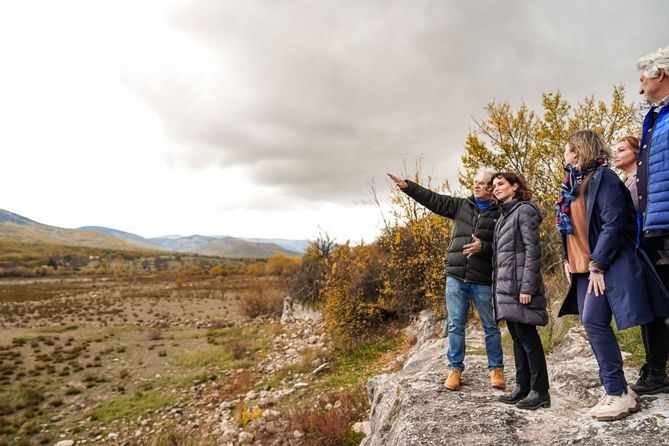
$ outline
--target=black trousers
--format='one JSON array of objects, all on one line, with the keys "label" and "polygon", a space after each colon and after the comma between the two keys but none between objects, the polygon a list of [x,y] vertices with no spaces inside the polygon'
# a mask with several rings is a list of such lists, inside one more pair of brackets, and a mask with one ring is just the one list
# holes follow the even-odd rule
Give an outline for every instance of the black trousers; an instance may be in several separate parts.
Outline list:
[{"label": "black trousers", "polygon": [[527,324],[507,321],[507,326],[513,340],[515,365],[516,367],[516,386],[524,392],[532,390],[542,393],[548,392],[549,387],[547,367],[544,352],[539,334],[536,326]]},{"label": "black trousers", "polygon": [[641,326],[641,334],[646,354],[646,362],[657,369],[666,370],[667,362],[669,358],[669,330],[665,321],[666,317],[660,317],[649,323]]},{"label": "black trousers", "polygon": [[[641,326],[641,334],[646,354],[646,362],[652,366],[660,369],[665,370],[669,359],[669,328],[666,322],[667,317],[659,317],[647,324]],[[664,285],[669,289],[669,265],[656,265],[655,269],[660,277]]]}]

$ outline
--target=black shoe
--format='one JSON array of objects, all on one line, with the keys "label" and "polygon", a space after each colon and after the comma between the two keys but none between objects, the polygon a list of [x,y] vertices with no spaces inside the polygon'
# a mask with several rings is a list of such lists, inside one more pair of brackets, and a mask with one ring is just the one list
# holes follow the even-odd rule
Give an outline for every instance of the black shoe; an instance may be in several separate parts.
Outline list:
[{"label": "black shoe", "polygon": [[662,392],[669,393],[669,377],[667,376],[666,369],[657,368],[649,364],[645,364],[641,369],[639,378],[636,383],[630,386],[638,395],[647,394],[654,394]]},{"label": "black shoe", "polygon": [[517,387],[509,394],[503,395],[498,397],[498,401],[507,404],[515,404],[529,395],[529,391],[523,391]]},{"label": "black shoe", "polygon": [[540,393],[536,391],[531,390],[529,394],[525,398],[521,400],[516,403],[516,407],[521,409],[534,410],[543,407],[550,407],[551,403],[550,396],[548,392]]}]

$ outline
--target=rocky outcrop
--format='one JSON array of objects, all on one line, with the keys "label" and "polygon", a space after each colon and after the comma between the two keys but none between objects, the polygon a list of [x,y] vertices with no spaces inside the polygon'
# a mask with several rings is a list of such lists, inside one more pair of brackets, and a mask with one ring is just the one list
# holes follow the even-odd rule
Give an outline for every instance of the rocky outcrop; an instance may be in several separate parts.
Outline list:
[{"label": "rocky outcrop", "polygon": [[[642,410],[623,420],[608,423],[598,422],[588,415],[588,408],[595,404],[602,392],[595,361],[582,328],[571,328],[566,338],[548,359],[551,388],[552,408],[531,412],[498,403],[496,398],[504,392],[490,388],[486,356],[468,354],[461,391],[451,392],[443,388],[442,383],[447,373],[447,364],[443,356],[448,344],[447,338],[434,335],[440,331],[437,322],[428,313],[423,313],[411,329],[418,342],[408,354],[403,368],[399,372],[373,377],[367,385],[371,405],[368,435],[361,446],[419,445],[423,446],[456,444],[465,445],[669,445],[669,395],[642,396]],[[514,384],[513,356],[505,357],[507,383],[511,389]],[[625,373],[629,381],[637,379],[636,370],[628,368]],[[482,339],[482,333],[470,333],[467,339],[473,341]]]},{"label": "rocky outcrop", "polygon": [[310,323],[311,324],[316,324],[322,321],[322,312],[314,310],[307,307],[298,302],[294,301],[292,297],[288,296],[285,297],[281,319],[281,325],[290,324],[298,322]]}]

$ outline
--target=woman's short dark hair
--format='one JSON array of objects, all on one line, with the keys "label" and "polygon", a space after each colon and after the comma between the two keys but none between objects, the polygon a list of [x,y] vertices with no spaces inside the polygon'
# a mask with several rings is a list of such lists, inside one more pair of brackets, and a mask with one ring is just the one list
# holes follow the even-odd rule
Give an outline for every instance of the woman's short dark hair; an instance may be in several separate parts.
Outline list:
[{"label": "woman's short dark hair", "polygon": [[514,198],[521,200],[527,201],[531,200],[533,194],[531,190],[528,186],[526,181],[523,176],[514,172],[499,172],[494,175],[494,178],[504,179],[512,185],[512,186],[517,183],[518,187],[514,194]]}]

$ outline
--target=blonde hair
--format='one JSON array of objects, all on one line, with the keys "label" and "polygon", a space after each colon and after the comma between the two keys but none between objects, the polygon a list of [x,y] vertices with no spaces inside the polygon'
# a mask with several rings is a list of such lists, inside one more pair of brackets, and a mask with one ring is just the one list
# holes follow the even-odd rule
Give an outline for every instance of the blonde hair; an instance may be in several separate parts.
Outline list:
[{"label": "blonde hair", "polygon": [[580,168],[586,167],[592,162],[599,158],[610,158],[611,153],[609,148],[599,135],[592,130],[581,130],[572,134],[568,139],[568,144],[571,150],[577,153],[578,157],[578,164]]}]

